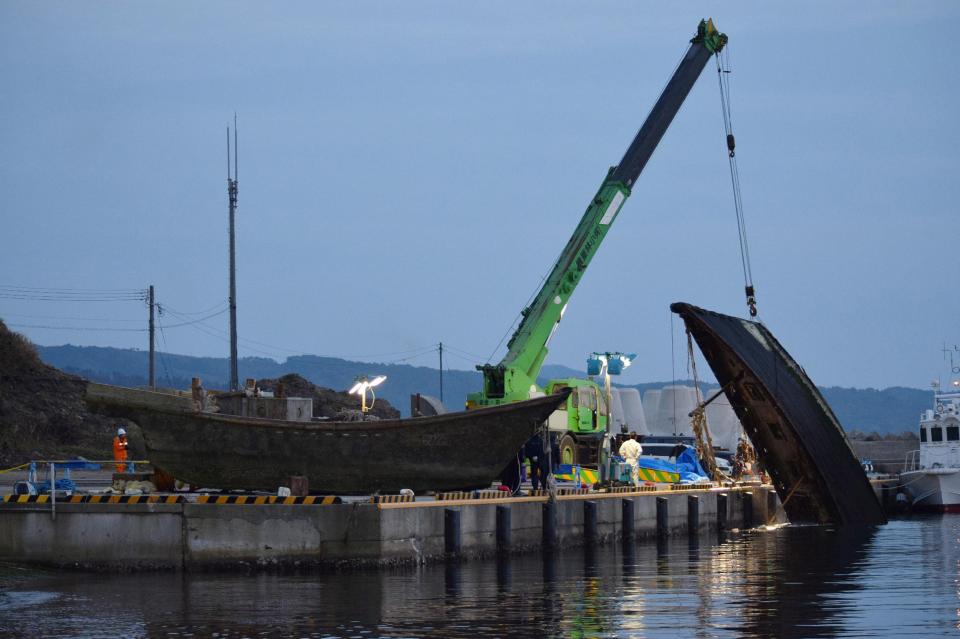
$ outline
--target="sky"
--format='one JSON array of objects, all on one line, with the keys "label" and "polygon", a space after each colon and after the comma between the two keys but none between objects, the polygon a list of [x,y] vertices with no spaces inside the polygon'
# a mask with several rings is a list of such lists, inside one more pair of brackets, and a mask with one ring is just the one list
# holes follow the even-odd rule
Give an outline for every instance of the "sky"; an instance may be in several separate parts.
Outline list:
[{"label": "sky", "polygon": [[[924,387],[945,368],[942,347],[960,343],[956,250],[960,193],[960,75],[955,46],[960,4],[949,2],[794,3],[512,2],[286,2],[7,2],[0,4],[0,223],[0,288],[59,289],[44,301],[0,294],[0,318],[37,343],[147,348],[146,307],[140,300],[71,302],[79,290],[155,289],[161,307],[159,348],[170,353],[228,356],[226,129],[236,111],[239,125],[238,322],[241,355],[283,358],[299,353],[436,366],[435,343],[445,343],[445,367],[465,369],[505,354],[505,335],[552,265],[609,168],[617,163],[685,50],[700,18],[710,16],[728,36],[732,112],[749,245],[761,319],[818,385]],[[715,65],[711,61],[674,120],[572,298],[546,362],[580,369],[591,350],[637,352],[625,383],[686,378],[686,339],[668,304],[681,300],[725,313],[745,315],[742,271]]]}]

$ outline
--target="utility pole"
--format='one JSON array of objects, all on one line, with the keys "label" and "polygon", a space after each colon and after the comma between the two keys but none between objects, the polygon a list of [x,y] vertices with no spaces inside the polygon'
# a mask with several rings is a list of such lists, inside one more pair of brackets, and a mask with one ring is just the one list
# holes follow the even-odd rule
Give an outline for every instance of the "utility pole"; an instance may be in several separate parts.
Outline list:
[{"label": "utility pole", "polygon": [[238,161],[237,150],[237,136],[236,113],[234,118],[233,173],[231,178],[230,137],[230,127],[227,125],[227,166],[229,209],[229,307],[230,337],[230,391],[239,389],[238,377],[237,354],[236,290],[235,228],[235,217],[238,191],[237,170]]},{"label": "utility pole", "polygon": [[443,401],[443,345],[441,341],[439,344],[439,360],[440,382],[440,398],[441,404]]},{"label": "utility pole", "polygon": [[148,293],[149,315],[149,362],[148,381],[150,390],[154,390],[156,386],[155,381],[155,322],[154,318],[155,308],[155,301],[154,286],[150,284]]}]

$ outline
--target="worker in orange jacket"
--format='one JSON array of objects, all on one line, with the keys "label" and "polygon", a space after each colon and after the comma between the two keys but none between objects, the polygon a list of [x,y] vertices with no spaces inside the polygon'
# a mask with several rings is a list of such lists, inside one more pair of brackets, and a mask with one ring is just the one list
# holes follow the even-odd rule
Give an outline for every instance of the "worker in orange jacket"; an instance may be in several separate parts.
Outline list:
[{"label": "worker in orange jacket", "polygon": [[117,429],[117,434],[113,441],[113,453],[116,464],[114,469],[118,473],[122,473],[126,471],[126,466],[128,443],[125,429],[121,428]]}]

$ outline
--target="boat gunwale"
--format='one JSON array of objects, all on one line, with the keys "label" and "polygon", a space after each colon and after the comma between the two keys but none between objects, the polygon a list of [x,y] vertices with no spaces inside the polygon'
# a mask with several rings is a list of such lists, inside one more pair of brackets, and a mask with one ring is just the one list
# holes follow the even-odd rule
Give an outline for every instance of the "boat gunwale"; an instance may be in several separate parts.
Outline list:
[{"label": "boat gunwale", "polygon": [[97,396],[84,398],[89,403],[107,405],[123,409],[202,419],[239,427],[245,426],[306,431],[354,432],[373,431],[426,426],[473,419],[479,416],[484,418],[501,413],[517,412],[519,404],[530,408],[555,401],[558,406],[571,391],[566,387],[555,393],[518,402],[503,403],[499,405],[428,416],[422,416],[371,421],[300,421],[241,416],[161,406],[149,405],[142,401],[133,400],[134,396],[158,396],[168,400],[177,399],[187,402],[193,401],[187,397],[91,382],[86,388],[103,387],[122,390],[121,394],[130,397],[133,401],[125,402],[120,399]]}]

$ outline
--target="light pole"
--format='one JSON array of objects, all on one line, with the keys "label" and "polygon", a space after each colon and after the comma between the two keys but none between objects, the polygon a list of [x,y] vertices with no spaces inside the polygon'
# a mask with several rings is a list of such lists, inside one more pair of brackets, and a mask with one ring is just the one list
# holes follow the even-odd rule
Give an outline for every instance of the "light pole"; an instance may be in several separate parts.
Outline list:
[{"label": "light pole", "polygon": [[[361,411],[365,414],[373,407],[375,400],[375,396],[373,388],[379,385],[386,380],[386,376],[380,375],[370,379],[366,376],[360,376],[355,379],[355,382],[348,392],[350,394],[355,394],[361,396]],[[371,396],[371,400],[368,406],[366,402],[366,396],[368,389]]]},{"label": "light pole", "polygon": [[[625,368],[629,367],[636,357],[635,353],[626,354],[618,352],[594,352],[587,358],[587,376],[603,375],[605,396],[607,408],[607,426],[604,435],[603,449],[607,451],[606,460],[598,460],[598,465],[603,471],[602,480],[609,479],[610,471],[609,467],[610,459],[610,452],[607,448],[610,444],[610,421],[612,417],[612,402],[611,375],[620,375]],[[627,433],[627,425],[625,421],[621,423],[621,433]]]}]

